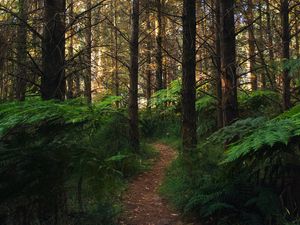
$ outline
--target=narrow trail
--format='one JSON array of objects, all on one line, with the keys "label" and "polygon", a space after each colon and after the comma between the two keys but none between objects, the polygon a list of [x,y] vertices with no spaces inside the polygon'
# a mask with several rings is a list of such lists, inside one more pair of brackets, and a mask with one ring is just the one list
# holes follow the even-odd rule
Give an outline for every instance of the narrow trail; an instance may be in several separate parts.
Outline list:
[{"label": "narrow trail", "polygon": [[180,216],[174,211],[170,208],[166,201],[159,196],[158,191],[165,174],[165,170],[176,157],[176,153],[173,149],[166,145],[158,143],[157,142],[154,146],[160,154],[159,158],[155,162],[151,170],[144,173],[140,175],[129,185],[128,190],[123,197],[123,202],[125,210],[121,218],[120,225],[183,225],[184,223],[180,220]]}]

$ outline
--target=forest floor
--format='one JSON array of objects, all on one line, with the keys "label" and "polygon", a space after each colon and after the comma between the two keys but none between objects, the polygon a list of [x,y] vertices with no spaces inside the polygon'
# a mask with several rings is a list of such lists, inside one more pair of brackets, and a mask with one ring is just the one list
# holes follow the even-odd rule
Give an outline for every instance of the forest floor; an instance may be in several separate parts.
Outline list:
[{"label": "forest floor", "polygon": [[129,185],[127,192],[123,196],[124,211],[120,221],[120,225],[183,225],[186,224],[182,222],[179,214],[173,210],[165,200],[158,195],[159,188],[164,178],[166,169],[176,157],[176,151],[169,146],[159,143],[154,144],[155,149],[159,152],[159,156],[150,170],[137,176]]}]

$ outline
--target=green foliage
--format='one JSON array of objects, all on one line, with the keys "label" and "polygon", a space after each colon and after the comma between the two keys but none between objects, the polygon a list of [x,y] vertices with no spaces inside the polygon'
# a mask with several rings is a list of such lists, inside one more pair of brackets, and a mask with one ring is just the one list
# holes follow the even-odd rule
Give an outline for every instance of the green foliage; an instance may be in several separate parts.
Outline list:
[{"label": "green foliage", "polygon": [[[254,92],[246,93],[248,92],[243,92],[238,95],[240,117],[242,118],[253,117],[264,116],[270,118],[271,118],[279,114],[281,109],[280,102],[279,94],[275,92],[267,90],[259,90]],[[275,105],[276,107],[273,106]]]},{"label": "green foliage", "polygon": [[44,123],[50,124],[63,123],[67,125],[72,124],[77,124],[91,121],[99,114],[115,110],[111,106],[121,98],[112,96],[111,96],[96,104],[92,107],[88,107],[76,100],[64,103],[53,101],[39,101],[35,99],[29,101],[21,102],[12,102],[0,104],[0,138],[2,138],[8,131],[13,132],[15,128],[19,129],[20,128],[29,126],[34,127],[42,125]]},{"label": "green foliage", "polygon": [[279,76],[283,71],[284,69],[288,69],[290,71],[290,75],[293,76],[297,73],[298,73],[300,66],[300,60],[297,58],[291,58],[289,59],[278,59],[274,61],[271,61],[268,66],[271,71],[270,72]]},{"label": "green foliage", "polygon": [[162,114],[170,114],[168,113],[173,112],[175,113],[179,111],[180,104],[181,84],[180,80],[174,80],[167,89],[163,89],[158,91],[153,94],[151,101],[151,108],[154,108]]},{"label": "green foliage", "polygon": [[239,120],[231,125],[223,128],[219,130],[206,139],[208,140],[204,143],[204,145],[212,143],[217,143],[221,144],[225,142],[230,143],[241,138],[249,135],[252,131],[265,124],[266,122],[266,118],[262,117],[258,117],[256,118],[248,118],[243,120]]},{"label": "green foliage", "polygon": [[240,158],[244,157],[248,157],[253,154],[259,153],[259,151],[266,151],[266,150],[270,153],[272,150],[275,151],[282,148],[288,147],[288,145],[293,143],[293,140],[298,138],[300,133],[300,107],[296,106],[289,111],[265,123],[263,123],[249,134],[248,135],[238,139],[238,141],[231,144],[227,152],[227,157],[225,162],[232,162]]},{"label": "green foliage", "polygon": [[[30,217],[30,224],[36,221],[41,224],[54,224],[58,217],[61,224],[66,224],[62,221],[71,220],[75,217],[74,224],[103,224],[112,224],[114,218],[119,209],[117,201],[124,185],[124,179],[138,172],[141,168],[140,157],[130,151],[127,134],[127,118],[122,111],[116,110],[113,106],[119,97],[110,97],[90,107],[84,105],[79,100],[67,102],[44,101],[32,100],[21,103],[8,103],[0,105],[0,126],[1,130],[0,139],[0,193],[1,206],[0,215],[1,224],[25,224],[26,217]],[[93,219],[97,220],[97,223],[85,222]],[[75,197],[81,195],[81,200]],[[17,216],[21,211],[23,216]]]},{"label": "green foliage", "polygon": [[196,101],[196,108],[197,112],[206,112],[211,110],[215,110],[215,108],[217,103],[216,99],[212,98],[214,97],[208,96],[204,96],[200,98]]},{"label": "green foliage", "polygon": [[109,225],[116,225],[117,223],[116,219],[122,209],[119,206],[111,205],[111,202],[102,202],[97,205],[96,205],[94,209],[85,214],[79,213],[73,214],[70,219],[69,223],[71,219],[71,224],[86,225],[104,225],[102,224]]},{"label": "green foliage", "polygon": [[180,117],[177,115],[171,112],[167,113],[165,111],[162,115],[161,113],[154,110],[149,110],[142,112],[140,118],[140,128],[142,136],[142,137],[147,138],[154,139],[171,138],[173,137],[178,138],[180,135]]},{"label": "green foliage", "polygon": [[283,67],[283,69],[287,69],[289,70],[291,75],[299,74],[300,65],[300,61],[299,58],[295,58],[295,59],[284,60]]},{"label": "green foliage", "polygon": [[[280,114],[281,110],[279,93],[267,90],[259,90],[252,92],[243,92],[239,93],[239,113],[241,118],[256,117],[263,117],[272,118]],[[165,118],[169,116],[176,115],[180,112],[181,102],[181,84],[179,80],[175,80],[167,89],[160,90],[153,95],[151,102],[151,108],[158,114]],[[207,137],[218,129],[217,125],[217,99],[209,95],[198,94],[196,104],[196,108],[198,120],[197,125],[197,131],[200,138]],[[149,131],[157,125],[156,121],[153,120],[152,124],[145,120],[146,121],[142,121],[143,127],[150,127]],[[147,126],[143,123],[147,123]],[[147,133],[153,133],[152,131]]]},{"label": "green foliage", "polygon": [[168,88],[156,92],[152,97],[151,101],[150,108],[145,110],[141,112],[140,117],[140,129],[142,137],[148,139],[158,139],[168,141],[173,141],[174,139],[176,143],[180,134],[181,125],[180,122],[180,110],[181,104],[180,100],[181,86],[180,80],[174,80]]},{"label": "green foliage", "polygon": [[279,119],[285,119],[289,118],[297,120],[298,117],[299,119],[300,115],[300,105],[296,105],[296,106],[290,109],[290,110],[283,113],[276,118]]},{"label": "green foliage", "polygon": [[277,145],[287,146],[290,140],[298,129],[293,122],[289,120],[285,120],[277,121],[276,120],[270,122],[258,129],[248,136],[247,136],[240,140],[236,143],[232,144],[227,152],[227,156],[224,162],[232,162],[240,158],[249,156],[249,154],[255,153],[260,150],[274,147],[277,143]]},{"label": "green foliage", "polygon": [[196,101],[196,109],[198,117],[198,124],[197,131],[199,136],[203,136],[209,134],[214,131],[216,130],[217,126],[217,100],[210,96],[203,96]]},{"label": "green foliage", "polygon": [[239,121],[214,133],[198,146],[198,153],[193,166],[193,171],[187,171],[184,163],[174,163],[168,173],[161,192],[187,215],[191,214],[198,217],[204,224],[224,224],[243,225],[247,224],[272,225],[290,224],[288,221],[293,221],[299,212],[300,198],[297,193],[300,186],[298,181],[300,176],[300,152],[299,148],[300,106],[296,106],[290,110],[270,120],[265,117],[249,118]]}]

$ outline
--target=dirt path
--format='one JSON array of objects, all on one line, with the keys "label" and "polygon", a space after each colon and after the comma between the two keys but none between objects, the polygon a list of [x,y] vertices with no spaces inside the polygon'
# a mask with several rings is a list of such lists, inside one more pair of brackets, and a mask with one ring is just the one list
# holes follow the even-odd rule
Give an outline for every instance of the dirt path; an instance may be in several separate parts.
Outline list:
[{"label": "dirt path", "polygon": [[161,144],[155,144],[154,147],[159,151],[160,155],[158,159],[154,164],[151,170],[138,176],[129,186],[128,189],[123,198],[124,207],[125,209],[122,218],[120,222],[121,225],[183,225],[178,214],[171,209],[163,199],[159,196],[158,191],[160,185],[165,175],[165,171],[168,166],[176,156],[176,152],[168,146]]}]

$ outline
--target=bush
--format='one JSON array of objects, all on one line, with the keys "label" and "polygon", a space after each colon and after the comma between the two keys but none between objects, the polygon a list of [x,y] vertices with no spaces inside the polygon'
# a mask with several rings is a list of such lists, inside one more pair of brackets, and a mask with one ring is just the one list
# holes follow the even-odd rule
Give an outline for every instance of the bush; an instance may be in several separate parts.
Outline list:
[{"label": "bush", "polygon": [[217,121],[217,100],[210,96],[203,96],[196,101],[196,108],[197,112],[198,122],[197,132],[200,137],[207,136],[213,132],[217,130],[218,126]]},{"label": "bush", "polygon": [[[162,127],[161,120],[166,121],[172,126],[172,119],[168,121],[168,117],[180,119],[181,103],[181,85],[180,80],[174,80],[168,89],[164,89],[159,91],[154,94],[151,100],[151,107],[152,113],[145,112],[142,121],[142,131],[146,137],[153,135],[154,131],[157,127]],[[261,117],[273,118],[281,113],[280,97],[278,93],[267,90],[257,90],[259,91],[247,92],[241,92],[238,96],[240,118]],[[196,108],[198,121],[197,122],[197,129],[198,137],[202,139],[210,135],[218,129],[217,118],[217,99],[210,95],[204,95],[199,92],[197,97]],[[277,107],[273,108],[275,103]],[[162,124],[167,126],[169,124]]]},{"label": "bush", "polygon": [[[240,93],[238,98],[239,104],[239,113],[241,118],[254,117],[264,116],[265,117],[272,118],[276,116],[281,113],[281,106],[280,102],[281,102],[279,94],[273,91],[265,90],[257,90],[259,91],[254,91],[249,93],[245,92]],[[276,107],[273,106],[276,105]]]},{"label": "bush", "polygon": [[[297,191],[300,187],[300,159],[299,143],[300,137],[300,107],[296,106],[289,111],[269,120],[263,117],[245,119],[237,122],[214,133],[198,146],[198,153],[194,164],[193,171],[187,171],[180,159],[174,163],[169,171],[162,189],[163,194],[167,197],[181,210],[187,215],[197,216],[203,223],[212,224],[219,224],[250,225],[254,224],[277,225],[292,223],[299,214],[300,196]],[[225,145],[226,151],[223,151]]]},{"label": "bush", "polygon": [[167,89],[163,89],[158,91],[154,93],[151,99],[151,108],[155,109],[160,114],[165,114],[176,113],[180,112],[181,96],[181,84],[180,80],[176,80],[171,83],[171,84]]},{"label": "bush", "polygon": [[165,138],[172,138],[176,137],[176,138],[180,136],[180,117],[172,113],[166,114],[160,114],[155,111],[146,111],[141,114],[140,123],[140,127],[142,135],[142,137],[147,138],[156,138],[160,139]]},{"label": "bush", "polygon": [[138,171],[140,167],[140,157],[132,153],[128,144],[127,129],[128,119],[123,112],[114,108],[114,103],[120,99],[117,97],[110,97],[90,107],[85,106],[79,100],[63,102],[31,100],[21,103],[9,103],[0,105],[0,196],[1,203],[0,208],[0,216],[1,224],[69,224],[84,221],[80,224],[87,224],[97,217],[97,224],[112,224],[115,216],[119,209],[117,202],[124,185],[124,179]]}]

